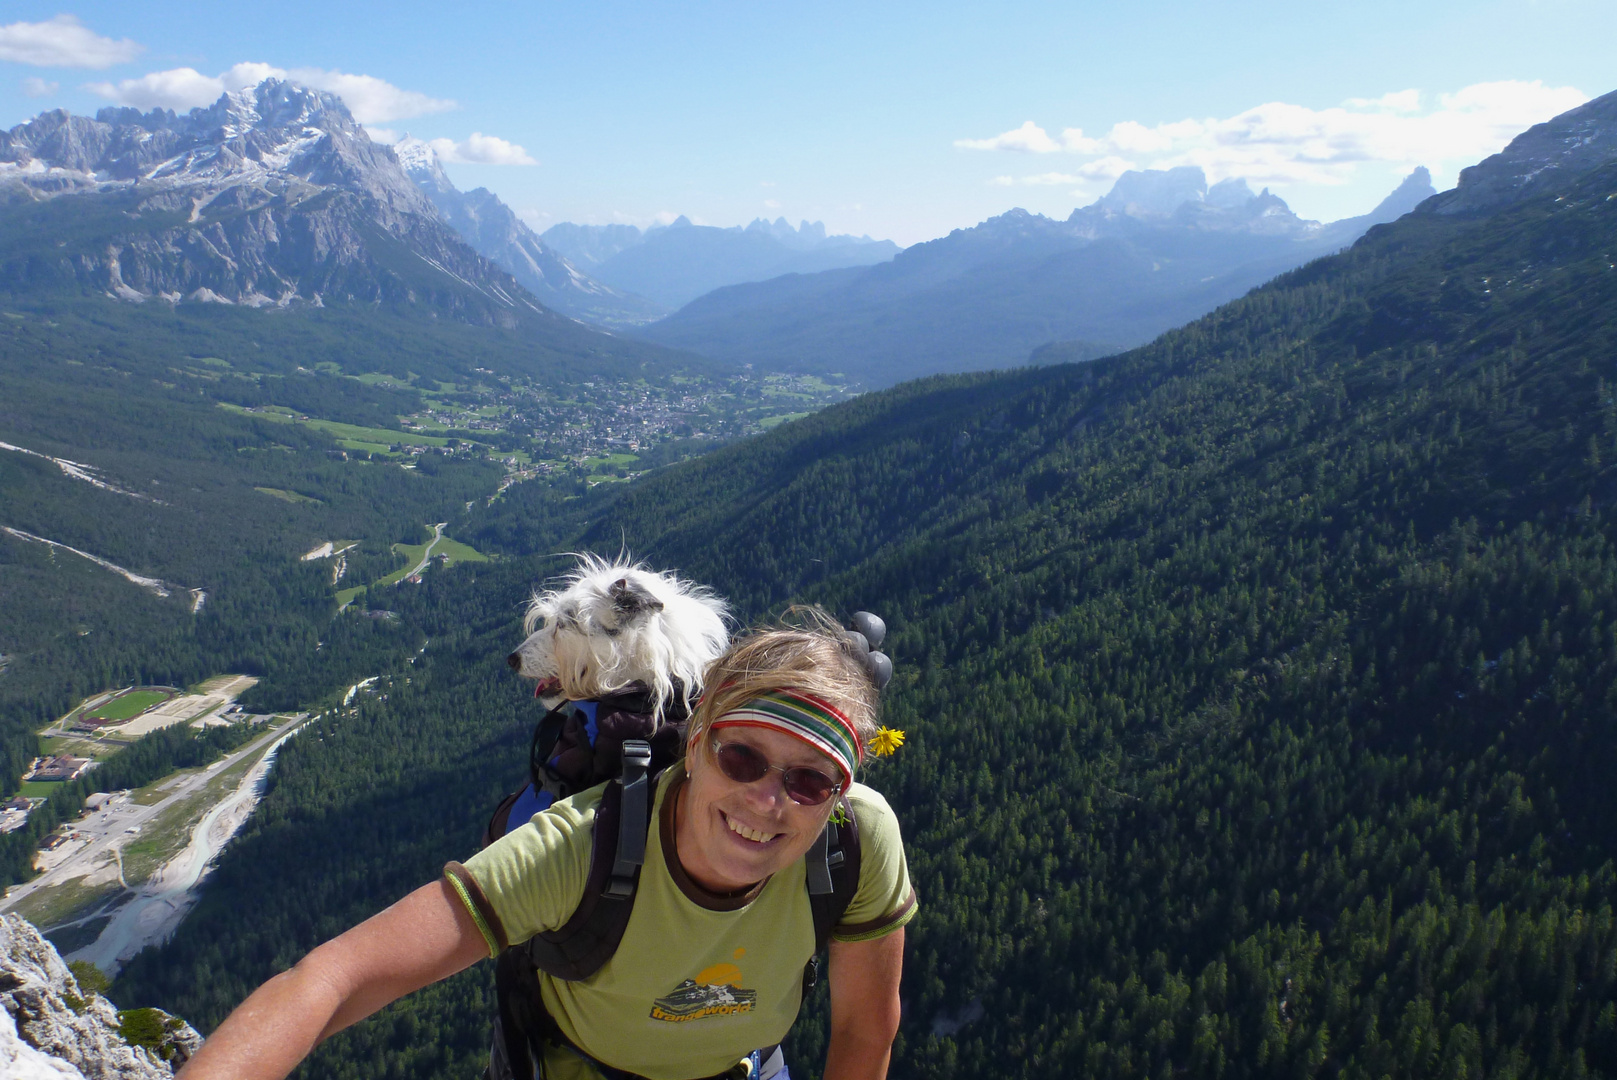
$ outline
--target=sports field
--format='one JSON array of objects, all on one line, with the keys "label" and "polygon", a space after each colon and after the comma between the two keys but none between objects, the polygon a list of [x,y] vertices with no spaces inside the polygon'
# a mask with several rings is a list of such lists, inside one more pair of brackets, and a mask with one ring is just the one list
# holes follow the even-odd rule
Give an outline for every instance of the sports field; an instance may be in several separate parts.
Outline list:
[{"label": "sports field", "polygon": [[168,699],[171,695],[165,691],[151,690],[134,690],[99,707],[88,711],[89,716],[103,719],[119,721],[131,719]]}]

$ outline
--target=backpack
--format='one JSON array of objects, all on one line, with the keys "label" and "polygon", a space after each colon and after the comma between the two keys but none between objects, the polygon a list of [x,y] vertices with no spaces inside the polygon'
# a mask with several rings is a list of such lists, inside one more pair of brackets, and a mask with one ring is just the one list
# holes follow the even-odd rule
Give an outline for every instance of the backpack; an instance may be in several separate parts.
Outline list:
[{"label": "backpack", "polygon": [[[648,693],[639,685],[592,702],[568,702],[549,712],[536,726],[529,752],[530,783],[500,802],[483,833],[484,847],[556,800],[607,782],[595,819],[589,871],[580,903],[564,926],[505,949],[496,960],[496,1020],[487,1075],[491,1080],[532,1080],[545,1043],[571,1045],[542,1002],[538,972],[568,981],[588,979],[615,954],[627,927],[652,825],[652,806],[658,776],[683,757],[685,712],[679,700],[659,721]],[[807,888],[815,935],[815,953],[804,968],[804,996],[818,981],[821,954],[857,890],[861,864],[857,824],[844,795],[840,824],[829,822],[806,855]],[[594,1062],[608,1080],[629,1080],[631,1075]],[[776,1048],[769,1047],[753,1054],[766,1060]]]}]

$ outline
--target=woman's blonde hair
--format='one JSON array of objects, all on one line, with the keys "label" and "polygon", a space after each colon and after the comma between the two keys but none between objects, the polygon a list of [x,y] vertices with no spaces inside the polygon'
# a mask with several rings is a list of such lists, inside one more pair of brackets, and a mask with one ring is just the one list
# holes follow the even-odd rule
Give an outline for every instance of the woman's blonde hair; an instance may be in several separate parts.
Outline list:
[{"label": "woman's blonde hair", "polygon": [[741,638],[707,668],[704,682],[705,692],[690,721],[688,737],[693,745],[703,738],[714,720],[739,706],[773,691],[789,689],[810,694],[837,708],[853,725],[862,745],[867,745],[878,730],[879,694],[841,627],[827,612],[813,605],[789,608],[778,625],[754,630]]}]

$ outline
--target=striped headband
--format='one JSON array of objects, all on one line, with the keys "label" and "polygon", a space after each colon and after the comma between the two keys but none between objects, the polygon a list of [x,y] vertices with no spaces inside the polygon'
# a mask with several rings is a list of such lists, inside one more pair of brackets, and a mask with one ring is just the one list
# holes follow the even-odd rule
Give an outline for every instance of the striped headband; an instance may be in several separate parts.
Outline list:
[{"label": "striped headband", "polygon": [[839,710],[822,700],[797,691],[780,690],[753,699],[721,715],[711,723],[711,729],[734,726],[761,727],[780,731],[796,738],[828,756],[838,765],[843,775],[844,787],[851,785],[854,771],[863,757],[863,747],[852,723]]}]

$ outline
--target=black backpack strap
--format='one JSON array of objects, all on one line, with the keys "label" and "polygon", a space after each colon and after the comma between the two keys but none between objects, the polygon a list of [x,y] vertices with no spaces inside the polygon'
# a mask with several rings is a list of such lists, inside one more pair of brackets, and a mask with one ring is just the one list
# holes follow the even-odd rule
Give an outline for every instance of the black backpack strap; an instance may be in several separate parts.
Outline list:
[{"label": "black backpack strap", "polygon": [[514,806],[524,793],[526,788],[513,792],[505,797],[497,807],[486,825],[480,841],[480,849],[485,848],[504,835],[508,831],[510,814]]},{"label": "black backpack strap", "polygon": [[566,924],[554,931],[541,932],[521,947],[531,965],[557,978],[574,981],[588,978],[608,961],[618,948],[633,910],[633,899],[644,859],[647,836],[652,825],[652,780],[647,771],[651,751],[643,741],[629,741],[624,744],[624,778],[607,784],[596,812],[589,871],[580,903]]},{"label": "black backpack strap", "polygon": [[652,748],[645,740],[627,740],[622,744],[621,811],[618,824],[618,840],[610,878],[604,895],[621,900],[632,900],[637,885],[640,869],[644,862],[647,839],[650,826],[651,786],[649,775]]},{"label": "black backpack strap", "polygon": [[503,951],[495,962],[496,1017],[492,1042],[488,1080],[536,1080],[536,1063],[542,1060],[543,1044],[560,1036],[559,1028],[544,1006],[536,973],[518,948]]},{"label": "black backpack strap", "polygon": [[850,805],[844,797],[834,817],[842,821],[830,820],[805,857],[807,885],[815,935],[815,953],[804,970],[803,991],[805,996],[818,981],[820,965],[819,954],[827,948],[833,931],[851,904],[858,889],[862,864],[857,823]]}]

